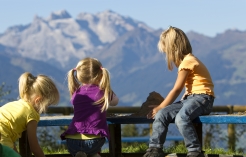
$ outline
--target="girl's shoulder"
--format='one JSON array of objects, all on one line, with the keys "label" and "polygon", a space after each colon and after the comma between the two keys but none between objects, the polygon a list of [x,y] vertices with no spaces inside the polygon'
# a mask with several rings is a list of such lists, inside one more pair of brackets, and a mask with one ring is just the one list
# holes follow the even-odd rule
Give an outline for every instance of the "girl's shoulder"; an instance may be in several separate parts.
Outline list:
[{"label": "girl's shoulder", "polygon": [[197,59],[198,58],[191,53],[190,53],[186,55],[183,60]]},{"label": "girl's shoulder", "polygon": [[197,67],[200,63],[200,62],[193,54],[189,54],[185,56],[183,60],[179,66],[178,70],[179,68],[179,70],[184,69],[186,69],[193,70],[196,65]]},{"label": "girl's shoulder", "polygon": [[187,54],[189,55],[186,55],[181,63],[185,64],[189,63],[190,64],[199,64],[201,62],[197,57],[192,54]]},{"label": "girl's shoulder", "polygon": [[72,97],[73,98],[78,95],[83,95],[95,93],[95,94],[103,92],[99,87],[98,85],[93,85],[94,84],[90,85],[84,85],[79,87],[74,93]]}]

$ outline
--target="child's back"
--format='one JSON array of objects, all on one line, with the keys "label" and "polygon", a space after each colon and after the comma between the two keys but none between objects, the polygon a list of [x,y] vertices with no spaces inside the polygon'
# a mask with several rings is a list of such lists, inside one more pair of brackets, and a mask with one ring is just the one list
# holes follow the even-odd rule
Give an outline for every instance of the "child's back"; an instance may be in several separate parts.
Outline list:
[{"label": "child's back", "polygon": [[[10,147],[13,148],[13,141],[14,141],[18,140],[21,136],[22,132],[26,130],[27,128],[27,123],[32,120],[39,121],[39,113],[34,109],[32,105],[31,105],[27,102],[21,99],[17,101],[10,102],[2,106],[0,110],[0,117],[1,121],[0,132],[2,135],[2,139],[0,143],[1,143]],[[4,138],[9,136],[10,134],[11,136],[11,141],[7,140],[3,140]]]},{"label": "child's back", "polygon": [[110,80],[109,73],[107,69],[103,68],[101,63],[97,59],[93,58],[86,58],[78,62],[77,67],[69,71],[68,76],[68,86],[71,97],[71,103],[74,108],[74,116],[71,123],[66,131],[61,135],[61,139],[66,139],[67,146],[69,151],[72,156],[79,157],[86,157],[86,154],[93,157],[100,157],[99,153],[106,139],[104,138],[109,138],[109,131],[107,126],[106,117],[106,112],[109,106],[113,106],[117,105],[118,101],[117,97],[112,90],[110,84]]},{"label": "child's back", "polygon": [[72,120],[72,122],[69,126],[68,130],[62,134],[62,139],[65,139],[65,135],[67,137],[72,137],[68,135],[78,134],[76,133],[83,134],[98,135],[94,137],[108,137],[109,133],[107,128],[106,117],[106,113],[105,111],[101,112],[102,105],[93,105],[94,103],[103,97],[104,93],[97,85],[83,85],[78,89],[72,97],[71,102],[73,104],[74,110],[74,116]]},{"label": "child's back", "polygon": [[188,76],[185,83],[186,93],[187,94],[198,93],[203,93],[214,96],[213,88],[214,88],[213,82],[209,72],[204,64],[197,58],[192,54],[190,53],[185,56],[183,60],[179,66],[179,71],[183,69],[189,69],[193,71],[188,75]]}]

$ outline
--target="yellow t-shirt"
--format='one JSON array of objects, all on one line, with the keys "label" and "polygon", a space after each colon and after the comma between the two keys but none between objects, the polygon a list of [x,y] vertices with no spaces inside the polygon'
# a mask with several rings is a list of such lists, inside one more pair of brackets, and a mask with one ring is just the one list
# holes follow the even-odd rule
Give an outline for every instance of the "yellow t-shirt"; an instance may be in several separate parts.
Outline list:
[{"label": "yellow t-shirt", "polygon": [[215,97],[214,90],[214,85],[211,78],[210,74],[205,65],[197,58],[192,54],[189,54],[185,56],[178,69],[178,71],[181,71],[183,69],[187,69],[191,70],[190,74],[189,74],[185,83],[186,91],[189,94],[206,94],[211,95]]},{"label": "yellow t-shirt", "polygon": [[67,138],[74,139],[79,139],[86,140],[90,139],[101,138],[101,136],[99,135],[85,134],[76,134],[72,135],[68,135],[64,136]]},{"label": "yellow t-shirt", "polygon": [[[10,145],[9,141],[11,141],[14,143],[17,139],[21,137],[22,132],[26,130],[28,122],[34,120],[38,122],[40,120],[40,116],[38,112],[34,109],[32,105],[25,101],[21,99],[20,100],[11,102],[6,104],[1,107],[0,108],[0,121],[1,125],[0,126],[0,132],[2,136],[2,138],[0,142],[1,143],[8,146],[12,148],[13,146],[14,145]],[[6,141],[7,144],[5,144],[5,139]]]}]

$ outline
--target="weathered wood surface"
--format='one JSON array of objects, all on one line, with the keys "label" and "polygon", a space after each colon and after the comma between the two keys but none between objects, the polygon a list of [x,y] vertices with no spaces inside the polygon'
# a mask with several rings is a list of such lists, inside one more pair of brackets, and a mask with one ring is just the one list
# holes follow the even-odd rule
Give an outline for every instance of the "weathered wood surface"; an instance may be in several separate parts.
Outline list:
[{"label": "weathered wood surface", "polygon": [[[209,115],[205,116],[201,116],[197,118],[193,121],[194,123],[213,124],[246,124],[246,115]],[[110,124],[146,124],[153,123],[154,120],[152,119],[148,119],[145,117],[136,117],[124,116],[120,116],[118,117],[108,117],[107,119],[107,123]],[[40,123],[39,121],[38,126],[65,126],[70,124],[73,116],[46,116],[40,118]]]},{"label": "weathered wood surface", "polygon": [[[107,122],[109,125],[109,127],[111,139],[109,142],[109,152],[111,153],[106,154],[102,154],[102,156],[117,157],[121,157],[123,153],[121,151],[121,124],[148,124],[153,123],[154,119],[148,119],[145,117],[118,116],[120,117],[109,117],[107,118]],[[197,118],[193,121],[195,126],[201,143],[202,143],[202,124],[246,124],[246,115],[235,115],[232,114],[228,115],[213,115],[201,116]],[[41,117],[39,122],[38,125],[39,127],[52,126],[66,126],[70,124],[73,116],[69,115],[71,116],[47,116]],[[25,136],[26,132],[23,132],[23,136],[20,140],[20,147],[21,145],[20,154],[23,156],[28,157],[32,156],[30,153],[27,137]],[[124,156],[129,157],[131,157],[131,154],[124,154]],[[67,156],[65,154],[63,155],[58,155],[60,156],[65,156],[63,157]],[[179,156],[183,156],[181,155],[176,155]],[[135,154],[136,156],[137,157],[137,154]],[[217,155],[220,156],[222,155]]]}]

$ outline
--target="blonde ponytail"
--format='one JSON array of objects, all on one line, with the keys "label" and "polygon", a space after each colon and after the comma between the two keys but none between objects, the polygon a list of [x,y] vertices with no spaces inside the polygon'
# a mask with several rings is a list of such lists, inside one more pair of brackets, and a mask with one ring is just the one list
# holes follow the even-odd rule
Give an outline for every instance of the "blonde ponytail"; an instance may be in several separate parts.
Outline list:
[{"label": "blonde ponytail", "polygon": [[76,69],[73,69],[69,71],[67,76],[68,78],[68,87],[70,95],[71,96],[72,96],[74,92],[78,89],[80,85],[75,76],[76,75],[75,71],[76,73]]},{"label": "blonde ponytail", "polygon": [[34,77],[31,73],[27,72],[25,73],[24,73],[20,76],[19,81],[19,94],[20,98],[24,99],[25,100],[31,99],[30,98],[31,92],[34,90],[32,86],[36,79],[36,77]]},{"label": "blonde ponytail", "polygon": [[102,109],[101,110],[102,112],[108,109],[108,107],[110,103],[110,98],[112,94],[112,90],[110,84],[110,76],[108,70],[104,68],[100,68],[102,69],[102,76],[99,86],[100,89],[104,90],[104,94],[103,98],[102,98],[95,103],[100,103],[104,102],[103,105]]},{"label": "blonde ponytail", "polygon": [[52,105],[58,104],[60,96],[57,88],[54,82],[48,77],[44,75],[37,75],[37,77],[34,77],[31,73],[27,72],[21,75],[19,79],[19,92],[20,98],[30,103],[34,103],[34,99],[37,97],[38,97],[42,98],[40,99],[39,104],[35,105],[37,109],[38,112],[41,113],[45,111],[47,107],[47,106]]}]

